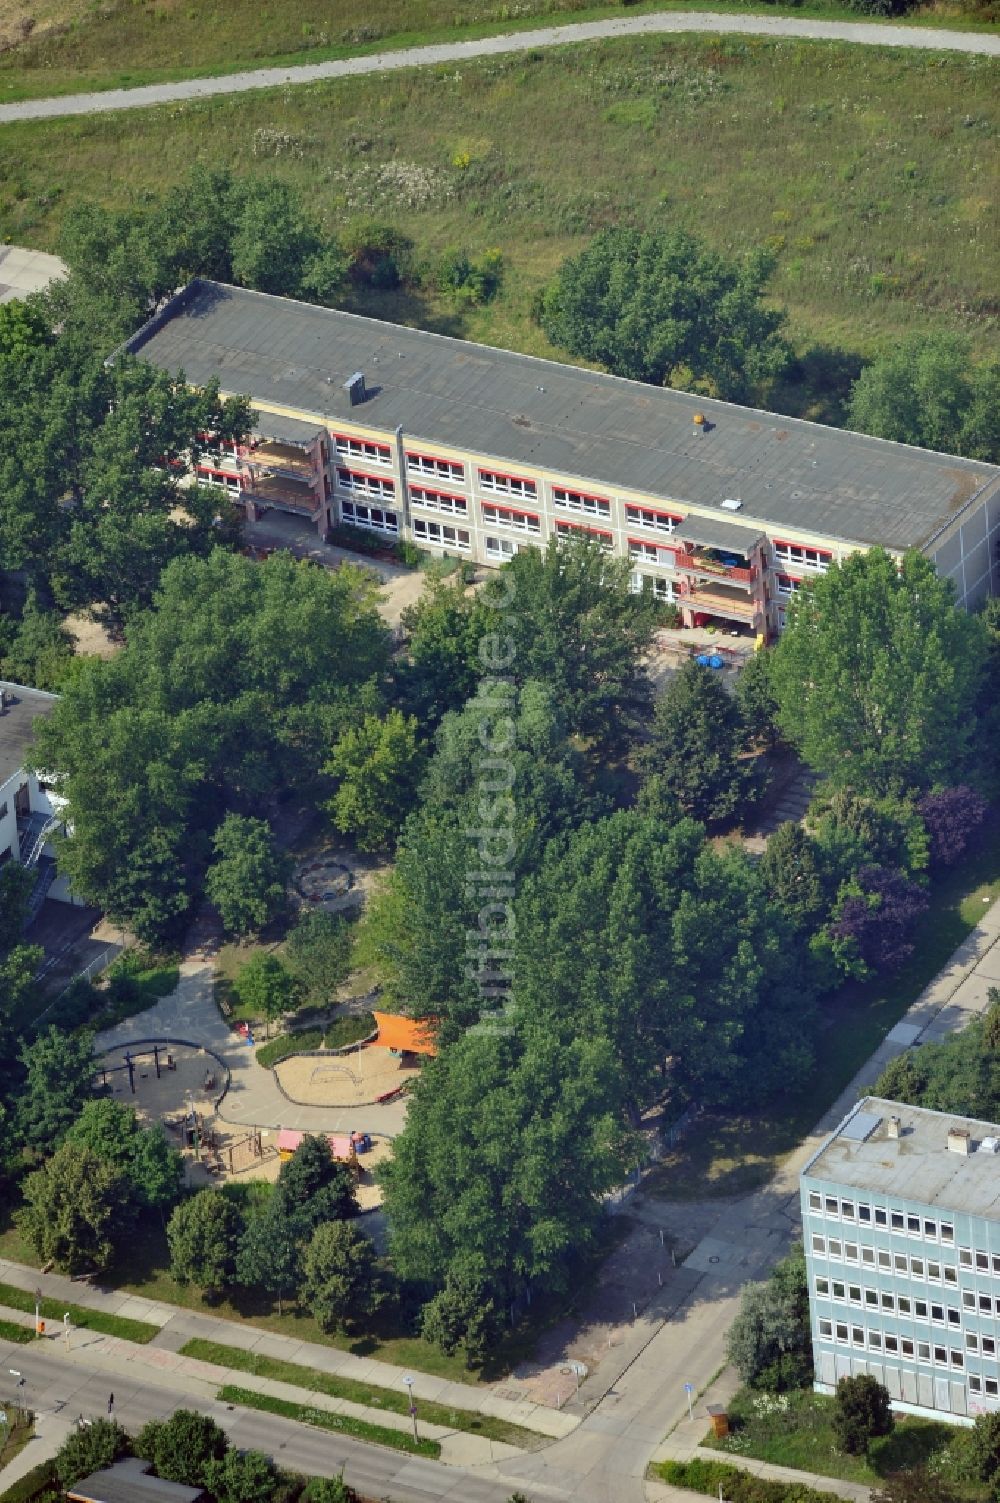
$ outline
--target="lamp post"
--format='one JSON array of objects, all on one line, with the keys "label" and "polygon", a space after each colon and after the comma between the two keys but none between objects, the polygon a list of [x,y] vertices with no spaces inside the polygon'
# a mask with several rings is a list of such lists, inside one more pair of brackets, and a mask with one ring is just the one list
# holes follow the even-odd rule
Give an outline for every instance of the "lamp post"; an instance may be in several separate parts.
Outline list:
[{"label": "lamp post", "polygon": [[409,1399],[409,1410],[412,1422],[413,1432],[413,1438],[416,1443],[419,1439],[417,1424],[417,1412],[413,1393],[414,1379],[412,1375],[406,1375],[403,1380],[408,1389]]},{"label": "lamp post", "polygon": [[23,1393],[26,1383],[25,1379],[19,1370],[9,1369],[9,1373],[17,1379],[17,1386],[16,1403],[19,1411],[24,1412],[24,1404]]}]

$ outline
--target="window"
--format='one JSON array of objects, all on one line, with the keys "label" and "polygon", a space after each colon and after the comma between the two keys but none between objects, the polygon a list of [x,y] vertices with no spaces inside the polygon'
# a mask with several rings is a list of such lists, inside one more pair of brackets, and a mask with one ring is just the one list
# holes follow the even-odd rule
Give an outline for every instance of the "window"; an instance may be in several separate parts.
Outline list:
[{"label": "window", "polygon": [[840,1240],[835,1238],[830,1238],[828,1241],[828,1255],[832,1258],[840,1259],[842,1254],[842,1246]]},{"label": "window", "polygon": [[923,1223],[924,1236],[931,1240],[937,1240],[938,1232],[937,1222],[925,1219]]},{"label": "window", "polygon": [[595,516],[609,518],[611,514],[611,502],[606,498],[589,495],[560,487],[553,487],[553,499],[556,507]]},{"label": "window", "polygon": [[952,1307],[948,1307],[947,1313],[948,1323],[958,1327],[961,1323],[961,1315],[959,1309]]},{"label": "window", "polygon": [[993,1310],[993,1304],[992,1297],[984,1294],[978,1294],[978,1303],[980,1311],[987,1314],[992,1314]]},{"label": "window", "polygon": [[928,1320],[928,1306],[926,1302],[922,1300],[916,1300],[914,1303],[914,1314],[916,1319],[924,1320]]},{"label": "window", "polygon": [[823,1277],[817,1277],[815,1280],[815,1290],[818,1295],[825,1297],[829,1295],[829,1280]]},{"label": "window", "polygon": [[489,524],[516,531],[538,534],[540,529],[540,515],[482,501],[481,508],[483,521]]},{"label": "window", "polygon": [[971,1310],[975,1310],[976,1306],[976,1298],[974,1293],[970,1291],[963,1291],[962,1298],[964,1308]]},{"label": "window", "polygon": [[814,1253],[824,1254],[826,1249],[825,1238],[816,1234],[812,1234],[812,1249]]},{"label": "window", "polygon": [[895,1296],[891,1293],[883,1290],[880,1295],[881,1305],[884,1310],[893,1311],[895,1307]]},{"label": "window", "polygon": [[952,1266],[946,1265],[943,1268],[944,1283],[950,1285],[954,1286],[958,1284],[957,1269]]},{"label": "window", "polygon": [[854,1221],[855,1217],[855,1207],[853,1202],[845,1200],[841,1202],[841,1219]]},{"label": "window", "polygon": [[931,1318],[933,1322],[943,1324],[945,1319],[944,1311],[944,1307],[938,1304],[931,1303]]},{"label": "window", "polygon": [[[501,562],[516,555],[520,550],[520,545],[511,539],[485,536],[485,550],[488,556]],[[823,1239],[818,1239],[822,1244]],[[824,1251],[821,1247],[818,1251]],[[814,1238],[814,1243],[818,1240]],[[814,1246],[814,1251],[818,1250]]]},{"label": "window", "polygon": [[992,1254],[992,1270],[994,1274],[1000,1273],[1000,1255],[996,1254]]},{"label": "window", "polygon": [[971,1332],[966,1334],[966,1349],[977,1353],[979,1349],[979,1339],[977,1335]]},{"label": "window", "polygon": [[947,1363],[947,1350],[942,1346],[935,1345],[933,1349],[934,1362]]},{"label": "window", "polygon": [[908,1270],[908,1260],[906,1256],[898,1253],[894,1255],[894,1263],[895,1271],[905,1276]]},{"label": "window", "polygon": [[198,476],[203,483],[220,486],[226,489],[231,495],[239,495],[242,488],[240,478],[234,473],[220,470],[208,465],[199,464],[197,468]]},{"label": "window", "polygon": [[876,1207],[874,1210],[874,1216],[875,1224],[883,1227],[887,1225],[887,1213],[884,1208]]},{"label": "window", "polygon": [[941,1265],[935,1262],[929,1261],[927,1265],[927,1277],[929,1281],[941,1282]]},{"label": "window", "polygon": [[626,504],[625,513],[627,522],[634,525],[672,534],[676,527],[682,522],[683,518],[677,515],[630,504]]},{"label": "window", "polygon": [[835,1327],[836,1335],[837,1340],[846,1342],[848,1338],[848,1328],[846,1323],[838,1322]]},{"label": "window", "polygon": [[900,1348],[902,1356],[907,1356],[911,1358],[914,1356],[914,1342],[908,1338],[900,1338]]},{"label": "window", "polygon": [[833,1329],[831,1320],[822,1318],[818,1321],[819,1336],[828,1338],[832,1337],[832,1331]]},{"label": "window", "polygon": [[891,1228],[894,1230],[904,1230],[904,1216],[902,1212],[892,1211],[890,1219],[891,1221]]},{"label": "window", "polygon": [[873,1307],[877,1306],[878,1302],[878,1293],[876,1290],[865,1288],[865,1301],[866,1305]]},{"label": "window", "polygon": [[673,579],[644,575],[638,571],[634,571],[630,576],[629,587],[632,594],[639,594],[644,590],[651,593],[656,600],[673,603],[676,598]]},{"label": "window", "polygon": [[926,1342],[917,1342],[917,1356],[919,1360],[930,1361],[930,1345]]},{"label": "window", "polygon": [[880,1269],[891,1270],[891,1255],[886,1249],[877,1249],[878,1265]]},{"label": "window", "polygon": [[954,1228],[952,1224],[942,1222],[940,1225],[940,1240],[945,1243],[954,1243]]},{"label": "window", "polygon": [[961,1266],[970,1268],[973,1266],[971,1249],[963,1248],[959,1248],[959,1262]]},{"label": "window", "polygon": [[986,1376],[983,1379],[984,1390],[987,1396],[997,1396],[999,1387],[997,1379]]},{"label": "window", "polygon": [[981,1341],[981,1349],[984,1356],[995,1357],[996,1349],[996,1345],[995,1338],[983,1335],[980,1339]]},{"label": "window", "polygon": [[395,512],[376,507],[344,500],[341,504],[342,520],[348,524],[394,535],[398,534],[398,517]]},{"label": "window", "polygon": [[777,596],[781,599],[787,600],[793,597],[802,587],[802,581],[785,574],[780,573],[775,576]]},{"label": "window", "polygon": [[468,551],[470,544],[470,535],[468,531],[449,524],[417,517],[413,521],[413,534],[417,539],[436,545],[455,548],[460,551]]},{"label": "window", "polygon": [[898,1338],[894,1335],[886,1333],[884,1336],[884,1348],[887,1353],[894,1353],[898,1352]]},{"label": "window", "polygon": [[846,1295],[845,1283],[834,1281],[832,1287],[834,1299],[844,1299]]},{"label": "window", "polygon": [[869,1331],[868,1336],[868,1344],[870,1349],[878,1351],[882,1350],[882,1336],[880,1332],[874,1331]]},{"label": "window", "polygon": [[825,1207],[827,1215],[836,1217],[839,1213],[839,1203],[836,1197],[827,1196],[825,1202]]},{"label": "window", "polygon": [[951,1365],[957,1368],[964,1368],[964,1353],[959,1349],[950,1349],[950,1355]]},{"label": "window", "polygon": [[609,532],[582,524],[568,522],[557,518],[556,525],[556,536],[565,540],[576,535],[584,535],[594,537],[598,540],[602,548],[610,550],[613,546],[613,535]]},{"label": "window", "polygon": [[464,483],[464,467],[461,463],[407,451],[406,456],[407,471],[427,478],[447,480],[460,483]]},{"label": "window", "polygon": [[914,1215],[907,1215],[906,1221],[907,1225],[907,1230],[909,1234],[918,1236],[921,1235],[921,1217]]},{"label": "window", "polygon": [[822,1209],[822,1198],[818,1192],[810,1191],[808,1197],[809,1208],[818,1211]]},{"label": "window", "polygon": [[391,450],[388,445],[337,434],[332,434],[338,457],[360,460],[387,465],[391,464]]},{"label": "window", "polygon": [[911,1276],[922,1280],[924,1276],[924,1264],[922,1259],[914,1257],[910,1259],[910,1266]]},{"label": "window", "polygon": [[977,1270],[985,1271],[989,1271],[990,1267],[990,1261],[988,1255],[983,1252],[977,1251],[975,1255],[975,1262]]},{"label": "window", "polygon": [[867,1204],[859,1203],[858,1208],[858,1218],[859,1222],[870,1224],[872,1219],[871,1207]]},{"label": "window", "polygon": [[861,1260],[863,1264],[874,1267],[875,1263],[875,1251],[872,1247],[862,1246],[861,1251]]},{"label": "window", "polygon": [[481,489],[497,494],[523,499],[535,499],[537,495],[537,487],[534,481],[523,477],[511,476],[498,472],[479,469],[479,481]]},{"label": "window", "polygon": [[628,538],[628,553],[630,558],[664,566],[672,567],[675,563],[676,556],[673,552],[654,543],[638,539]]},{"label": "window", "polygon": [[411,485],[409,491],[411,502],[425,508],[463,516],[467,515],[468,503],[464,497],[454,496],[421,486]]},{"label": "window", "polygon": [[981,1393],[981,1381],[979,1377],[974,1375],[969,1375],[968,1380],[968,1387],[970,1392],[978,1394]]},{"label": "window", "polygon": [[911,1300],[908,1296],[899,1295],[897,1298],[897,1307],[900,1314],[911,1315]]},{"label": "window", "polygon": [[790,568],[815,572],[824,573],[828,570],[833,557],[832,553],[826,550],[775,540],[772,545],[776,562]]},{"label": "window", "polygon": [[851,1302],[857,1304],[861,1304],[861,1290],[860,1286],[852,1286],[854,1285],[848,1287],[848,1296]]},{"label": "window", "polygon": [[393,500],[395,492],[394,482],[388,479],[370,476],[342,468],[337,468],[337,481],[339,486],[353,495],[367,496],[376,499]]},{"label": "window", "polygon": [[853,1344],[864,1347],[865,1343],[865,1336],[864,1329],[859,1326],[852,1326],[852,1338]]},{"label": "window", "polygon": [[858,1263],[858,1244],[846,1243],[844,1245],[845,1260],[849,1262]]}]

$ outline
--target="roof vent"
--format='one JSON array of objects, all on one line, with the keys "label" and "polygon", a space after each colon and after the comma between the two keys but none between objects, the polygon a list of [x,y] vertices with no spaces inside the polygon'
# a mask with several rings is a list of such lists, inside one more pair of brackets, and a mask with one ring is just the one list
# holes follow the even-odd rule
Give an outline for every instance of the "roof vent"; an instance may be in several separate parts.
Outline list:
[{"label": "roof vent", "polygon": [[1000,1138],[990,1136],[983,1139],[979,1146],[979,1151],[985,1153],[1000,1154]]},{"label": "roof vent", "polygon": [[971,1150],[971,1136],[968,1131],[954,1128],[950,1128],[947,1135],[947,1151],[964,1156],[968,1156]]},{"label": "roof vent", "polygon": [[891,1139],[898,1139],[901,1134],[901,1118],[897,1115],[890,1115],[887,1122],[887,1137]]},{"label": "roof vent", "polygon": [[741,498],[725,498],[721,503],[721,507],[726,510],[733,512],[741,510],[743,503]]},{"label": "roof vent", "polygon": [[358,405],[366,400],[365,380],[363,372],[358,371],[351,375],[344,383],[344,389],[347,393],[352,406]]},{"label": "roof vent", "polygon": [[692,417],[694,437],[703,435],[707,427],[705,415],[700,412],[696,412]]}]

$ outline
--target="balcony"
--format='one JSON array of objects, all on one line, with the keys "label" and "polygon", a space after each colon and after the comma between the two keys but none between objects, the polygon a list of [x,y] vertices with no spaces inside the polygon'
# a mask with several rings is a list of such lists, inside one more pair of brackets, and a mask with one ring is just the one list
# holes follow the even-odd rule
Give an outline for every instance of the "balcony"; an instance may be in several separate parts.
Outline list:
[{"label": "balcony", "polygon": [[707,579],[718,578],[730,584],[749,589],[757,583],[758,570],[746,560],[711,549],[695,548],[677,552],[675,567],[683,572]]},{"label": "balcony", "polygon": [[263,506],[296,514],[314,516],[319,511],[321,503],[318,494],[305,479],[293,480],[263,472],[252,466],[249,476],[244,480],[243,497]]},{"label": "balcony", "polygon": [[246,459],[249,464],[263,474],[313,482],[317,479],[317,467],[306,450],[297,446],[271,441],[261,441],[248,451]]},{"label": "balcony", "polygon": [[755,602],[747,595],[722,583],[692,586],[683,596],[682,603],[693,612],[701,612],[731,620],[752,624],[757,614]]}]

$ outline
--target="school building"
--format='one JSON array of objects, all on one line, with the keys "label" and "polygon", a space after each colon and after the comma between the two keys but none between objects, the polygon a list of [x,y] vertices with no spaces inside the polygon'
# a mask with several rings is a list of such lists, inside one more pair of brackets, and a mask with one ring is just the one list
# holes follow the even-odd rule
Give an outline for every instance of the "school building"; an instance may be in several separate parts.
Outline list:
[{"label": "school building", "polygon": [[816,1389],[831,1394],[842,1377],[868,1373],[886,1385],[895,1409],[968,1423],[976,1414],[1000,1409],[1000,1126],[868,1096],[860,1101],[801,1171],[801,1202],[809,1291]]},{"label": "school building", "polygon": [[785,607],[802,582],[853,551],[880,544],[898,555],[915,546],[933,559],[969,608],[995,590],[1000,572],[1000,468],[992,466],[244,289],[197,279],[175,295],[123,348],[199,386],[216,377],[224,395],[250,395],[257,417],[250,443],[204,455],[198,471],[236,496],[254,519],[270,508],[310,518],[321,535],[341,523],[490,566],[500,564],[524,547],[583,532],[632,565],[632,585],[678,607],[686,625],[715,624],[771,638],[781,629]]}]

